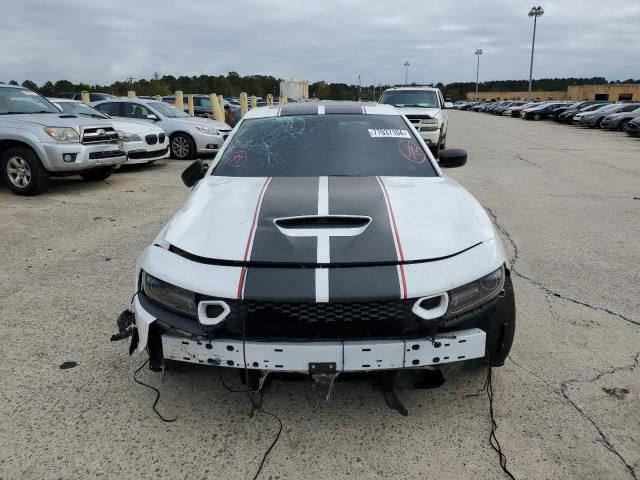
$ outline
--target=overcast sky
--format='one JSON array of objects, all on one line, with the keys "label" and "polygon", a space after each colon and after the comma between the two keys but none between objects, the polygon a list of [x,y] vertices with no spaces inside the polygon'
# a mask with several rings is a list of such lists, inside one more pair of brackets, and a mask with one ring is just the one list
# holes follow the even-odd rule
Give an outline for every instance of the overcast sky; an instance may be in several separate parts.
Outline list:
[{"label": "overcast sky", "polygon": [[[67,79],[76,82],[108,84],[128,77],[151,78],[153,73],[180,75],[219,74],[235,71],[241,74],[270,74],[277,77],[355,83],[361,73],[363,83],[404,83],[404,61],[410,61],[409,82],[432,82],[475,81],[476,65],[474,50],[481,47],[480,80],[528,79],[533,20],[526,15],[533,3],[523,0],[406,0],[401,2],[368,0],[235,0],[185,0],[166,2],[155,0],[111,0],[104,2],[84,0],[0,0],[0,81],[31,79],[39,84],[47,80]],[[640,78],[640,0],[543,0],[545,15],[538,20],[534,72],[534,78],[602,75],[610,80]]]}]

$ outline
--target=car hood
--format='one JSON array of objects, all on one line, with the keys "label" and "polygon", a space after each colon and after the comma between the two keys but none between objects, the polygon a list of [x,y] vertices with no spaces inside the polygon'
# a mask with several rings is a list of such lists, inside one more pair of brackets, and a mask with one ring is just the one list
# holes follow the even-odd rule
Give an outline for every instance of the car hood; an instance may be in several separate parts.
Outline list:
[{"label": "car hood", "polygon": [[435,118],[442,110],[438,108],[432,108],[410,107],[395,107],[404,115],[414,115],[427,116],[431,118]]},{"label": "car hood", "polygon": [[7,115],[2,116],[2,120],[10,120],[19,123],[31,124],[44,126],[57,127],[68,127],[75,128],[89,126],[112,126],[111,120],[76,116],[59,113],[47,113],[45,114],[29,114]]},{"label": "car hood", "polygon": [[198,185],[184,206],[164,229],[156,243],[168,243],[178,253],[205,261],[260,262],[279,264],[369,264],[426,261],[451,257],[496,237],[495,232],[486,212],[471,195],[454,181],[445,177],[419,178],[391,177],[299,177],[258,178],[206,176]]},{"label": "car hood", "polygon": [[174,122],[192,125],[196,124],[209,126],[215,128],[219,130],[230,130],[231,127],[225,123],[210,119],[201,117],[182,117],[178,118],[174,118],[168,119]]},{"label": "car hood", "polygon": [[120,130],[129,133],[134,134],[153,133],[157,134],[165,132],[163,129],[155,125],[146,122],[131,120],[124,120],[120,118],[110,120],[116,130]]}]

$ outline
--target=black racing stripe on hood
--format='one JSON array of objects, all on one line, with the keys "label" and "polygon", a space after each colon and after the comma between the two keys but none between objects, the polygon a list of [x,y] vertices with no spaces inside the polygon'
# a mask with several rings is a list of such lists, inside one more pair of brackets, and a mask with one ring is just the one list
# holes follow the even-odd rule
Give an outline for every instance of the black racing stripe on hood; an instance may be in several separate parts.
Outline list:
[{"label": "black racing stripe on hood", "polygon": [[333,215],[353,215],[370,217],[372,221],[362,234],[355,236],[332,237],[330,244],[330,257],[331,263],[368,263],[390,261],[398,262],[398,255],[394,241],[394,235],[383,191],[376,177],[329,177],[329,213]]},{"label": "black racing stripe on hood", "polygon": [[[330,242],[330,256],[331,264],[372,263],[383,261],[398,262],[398,255],[394,241],[393,232],[382,188],[375,177],[329,177],[329,213],[337,215],[355,215],[371,217],[372,221],[364,232],[357,236],[331,237]],[[345,298],[398,298],[401,294],[400,282],[396,266],[382,267],[334,269],[329,270],[329,301],[338,301]]]},{"label": "black racing stripe on hood", "polygon": [[[271,181],[264,195],[259,215],[249,260],[250,264],[256,262],[288,263],[292,265],[310,263],[315,263],[317,259],[317,237],[289,237],[280,232],[274,223],[275,219],[294,216],[316,215],[318,210],[318,177],[275,177]],[[311,269],[295,269],[284,271],[280,269],[252,267],[247,268],[244,291],[244,299],[264,299],[286,287],[288,298],[309,298],[309,291],[315,299],[315,272]]]}]

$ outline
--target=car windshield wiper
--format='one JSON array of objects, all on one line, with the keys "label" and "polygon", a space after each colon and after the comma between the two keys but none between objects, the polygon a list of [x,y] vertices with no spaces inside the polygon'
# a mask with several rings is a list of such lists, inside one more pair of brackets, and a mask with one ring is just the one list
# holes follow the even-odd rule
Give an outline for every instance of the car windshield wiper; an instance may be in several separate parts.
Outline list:
[{"label": "car windshield wiper", "polygon": [[87,116],[93,118],[105,119],[107,118],[97,114],[87,113],[80,112],[79,114],[85,116]]}]

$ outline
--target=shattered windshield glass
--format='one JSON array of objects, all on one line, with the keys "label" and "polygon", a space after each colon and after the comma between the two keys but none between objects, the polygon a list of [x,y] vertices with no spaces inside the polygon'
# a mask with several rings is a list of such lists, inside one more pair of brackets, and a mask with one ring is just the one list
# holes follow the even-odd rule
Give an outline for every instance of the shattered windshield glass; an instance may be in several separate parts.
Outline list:
[{"label": "shattered windshield glass", "polygon": [[333,114],[329,115],[298,115],[249,119],[244,121],[234,135],[212,174],[218,176],[264,177],[269,176],[436,176],[436,172],[424,150],[401,116],[383,115]]}]

